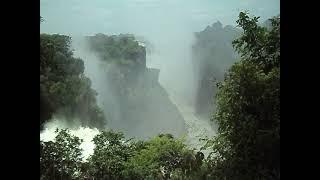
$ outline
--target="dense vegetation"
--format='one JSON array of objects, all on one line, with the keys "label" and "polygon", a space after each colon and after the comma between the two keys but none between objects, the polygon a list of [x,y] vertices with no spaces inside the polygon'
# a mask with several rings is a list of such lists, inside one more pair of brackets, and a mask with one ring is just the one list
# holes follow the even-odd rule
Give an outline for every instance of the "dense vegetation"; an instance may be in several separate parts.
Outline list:
[{"label": "dense vegetation", "polygon": [[81,140],[68,132],[68,130],[59,130],[57,135],[54,141],[44,142],[40,141],[40,166],[41,172],[40,179],[93,179],[93,177],[96,179],[179,179],[184,177],[184,179],[195,179],[201,170],[202,160],[204,157],[202,153],[191,150],[180,140],[175,139],[169,134],[162,134],[148,141],[136,141],[124,139],[124,134],[112,131],[106,132],[104,131],[94,137],[93,141],[95,145],[94,153],[85,161],[81,161],[82,158],[79,147]]},{"label": "dense vegetation", "polygon": [[238,39],[233,42],[236,49],[241,55],[241,60],[233,65],[229,70],[225,77],[224,81],[218,85],[219,90],[217,94],[217,111],[215,118],[219,125],[219,134],[214,141],[209,142],[215,155],[210,159],[213,170],[210,174],[217,179],[280,179],[280,16],[273,18],[271,31],[257,25],[258,17],[251,18],[245,13],[240,13],[237,23],[244,31],[243,35]]},{"label": "dense vegetation", "polygon": [[145,51],[144,47],[139,45],[134,36],[130,34],[124,34],[108,36],[104,34],[96,34],[98,35],[86,37],[89,42],[91,49],[99,54],[100,58],[104,61],[109,61],[107,62],[113,61],[121,65],[130,65],[135,66],[146,67]]},{"label": "dense vegetation", "polygon": [[40,127],[54,115],[64,117],[67,119],[80,119],[81,125],[100,128],[103,128],[105,120],[103,113],[97,105],[96,100],[96,92],[91,87],[91,80],[84,75],[84,64],[81,59],[73,57],[73,53],[70,48],[71,38],[67,36],[55,34],[54,35],[44,34],[40,34]]},{"label": "dense vegetation", "polygon": [[223,81],[217,84],[218,90],[216,97],[217,110],[213,117],[219,125],[218,134],[214,139],[208,139],[204,148],[211,149],[211,153],[207,158],[200,152],[196,152],[187,147],[182,140],[176,139],[170,134],[162,134],[147,141],[137,141],[125,139],[123,134],[111,131],[101,131],[93,140],[96,146],[93,154],[85,161],[81,161],[80,139],[71,135],[67,130],[60,130],[54,141],[44,142],[40,141],[40,166],[41,172],[40,179],[191,179],[206,179],[251,180],[260,179],[264,180],[275,179],[280,179],[280,72],[280,16],[274,17],[271,21],[271,30],[258,25],[258,17],[249,17],[247,13],[240,12],[237,23],[243,30],[243,34],[232,43],[241,56],[240,61],[235,63],[227,72]]}]

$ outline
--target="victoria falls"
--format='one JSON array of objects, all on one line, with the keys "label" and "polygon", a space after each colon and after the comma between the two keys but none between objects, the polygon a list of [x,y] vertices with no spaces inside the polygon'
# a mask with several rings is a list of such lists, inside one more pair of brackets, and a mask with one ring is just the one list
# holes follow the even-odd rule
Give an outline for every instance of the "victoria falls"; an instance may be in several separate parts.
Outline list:
[{"label": "victoria falls", "polygon": [[149,0],[97,1],[56,1],[40,0],[40,179],[175,179],[179,180],[204,179],[223,180],[280,179],[280,2],[275,0],[269,1],[254,0],[225,2],[215,1]]}]

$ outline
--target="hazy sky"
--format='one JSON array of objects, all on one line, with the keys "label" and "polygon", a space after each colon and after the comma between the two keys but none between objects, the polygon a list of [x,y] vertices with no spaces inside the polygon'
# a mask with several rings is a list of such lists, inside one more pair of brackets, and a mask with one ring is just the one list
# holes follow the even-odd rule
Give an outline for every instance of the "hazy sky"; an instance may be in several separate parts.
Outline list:
[{"label": "hazy sky", "polygon": [[40,0],[40,13],[45,18],[45,22],[41,26],[41,32],[71,34],[90,34],[100,32],[110,34],[126,33],[130,31],[130,33],[138,33],[142,34],[146,31],[151,32],[156,32],[160,29],[167,29],[171,26],[178,26],[194,31],[199,31],[218,20],[225,25],[229,24],[234,25],[240,11],[247,10],[251,13],[258,16],[263,20],[280,13],[280,0]]},{"label": "hazy sky", "polygon": [[159,80],[162,86],[169,92],[174,92],[184,97],[193,97],[194,89],[198,81],[196,76],[192,74],[193,68],[191,58],[191,49],[193,42],[193,32],[201,31],[207,26],[212,24],[218,20],[224,25],[235,25],[238,15],[240,11],[249,10],[250,13],[256,16],[261,16],[262,21],[267,19],[280,13],[280,0],[40,0],[40,12],[46,21],[41,24],[41,32],[65,34],[73,37],[87,35],[92,35],[96,33],[113,34],[128,33],[143,36],[152,43],[155,48],[151,56],[147,56],[147,66],[160,69],[160,75]]}]

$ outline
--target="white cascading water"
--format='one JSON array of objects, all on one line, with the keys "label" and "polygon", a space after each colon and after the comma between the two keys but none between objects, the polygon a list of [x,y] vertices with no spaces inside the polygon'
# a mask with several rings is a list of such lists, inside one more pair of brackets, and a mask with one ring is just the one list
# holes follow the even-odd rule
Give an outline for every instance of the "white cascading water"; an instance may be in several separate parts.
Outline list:
[{"label": "white cascading water", "polygon": [[[156,68],[160,69],[160,73],[159,82],[161,85],[167,92],[172,103],[176,105],[185,122],[187,132],[186,143],[191,147],[198,150],[204,145],[204,141],[199,141],[200,138],[213,137],[216,133],[211,123],[205,119],[199,119],[194,110],[194,102],[196,89],[198,81],[198,77],[193,73],[193,64],[191,59],[192,55],[192,51],[191,46],[193,43],[192,35],[181,30],[180,36],[169,36],[170,38],[171,45],[166,45],[166,39],[160,40],[155,47],[156,53],[147,54],[147,66],[151,68]],[[205,155],[208,155],[208,152],[204,152]]]},{"label": "white cascading water", "polygon": [[[178,98],[179,96],[174,93],[176,91],[169,90],[170,98],[172,102],[176,105],[183,117],[185,121],[187,132],[186,142],[190,147],[195,149],[198,150],[205,144],[205,142],[198,140],[200,139],[208,137],[208,138],[212,137],[216,135],[216,133],[212,126],[212,124],[210,124],[208,120],[200,119],[196,115],[194,111],[193,106],[189,105],[186,103],[184,103],[182,99]],[[202,150],[202,151],[206,157],[210,153],[206,150]]]}]

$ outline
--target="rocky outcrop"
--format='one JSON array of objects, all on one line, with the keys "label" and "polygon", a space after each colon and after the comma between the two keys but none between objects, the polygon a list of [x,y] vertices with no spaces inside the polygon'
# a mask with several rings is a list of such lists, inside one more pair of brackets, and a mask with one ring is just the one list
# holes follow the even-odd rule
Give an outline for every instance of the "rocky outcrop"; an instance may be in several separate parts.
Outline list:
[{"label": "rocky outcrop", "polygon": [[185,133],[185,126],[183,118],[173,103],[171,102],[167,93],[161,86],[158,81],[160,71],[157,69],[146,68],[146,52],[145,47],[141,45],[131,35],[109,36],[99,34],[95,36],[88,37],[91,50],[97,53],[102,61],[106,62],[106,71],[105,75],[108,87],[108,92],[102,92],[105,104],[104,110],[109,121],[109,126],[122,131],[129,136],[133,136],[139,138],[145,138],[157,135],[160,133],[169,133],[179,137]]},{"label": "rocky outcrop", "polygon": [[232,41],[240,35],[241,31],[234,27],[228,25],[228,26],[223,27],[219,21],[210,26],[209,26],[200,32],[196,32],[195,35],[196,40],[193,46],[193,58],[192,56],[194,69],[199,83],[197,88],[196,103],[195,107],[197,114],[198,114],[208,119],[214,108],[214,98],[216,91],[216,82],[223,80],[223,77],[226,70],[229,67],[237,60],[237,56],[232,46]]}]

